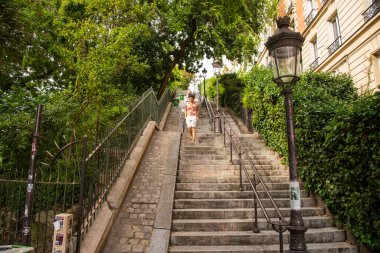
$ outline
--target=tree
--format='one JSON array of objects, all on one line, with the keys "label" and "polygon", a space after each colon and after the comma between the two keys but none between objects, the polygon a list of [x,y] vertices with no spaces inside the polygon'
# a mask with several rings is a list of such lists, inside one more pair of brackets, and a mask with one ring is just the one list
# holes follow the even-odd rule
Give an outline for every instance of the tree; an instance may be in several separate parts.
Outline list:
[{"label": "tree", "polygon": [[236,60],[239,62],[248,62],[252,61],[252,55],[256,53],[259,40],[259,34],[264,28],[267,21],[271,21],[275,10],[276,0],[233,0],[224,1],[218,0],[175,0],[173,1],[155,0],[158,16],[154,23],[155,28],[160,35],[162,39],[164,47],[167,48],[168,54],[166,61],[166,69],[158,92],[158,96],[162,95],[167,85],[172,72],[176,65],[186,69],[191,72],[199,67],[199,60],[205,55],[209,58],[224,55],[230,60]]}]

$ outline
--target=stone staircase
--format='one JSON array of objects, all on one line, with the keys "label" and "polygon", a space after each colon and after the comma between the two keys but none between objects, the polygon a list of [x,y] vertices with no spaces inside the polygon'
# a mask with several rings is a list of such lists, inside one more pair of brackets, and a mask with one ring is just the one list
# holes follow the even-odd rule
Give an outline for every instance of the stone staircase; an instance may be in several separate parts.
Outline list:
[{"label": "stone staircase", "polygon": [[[271,252],[279,252],[279,236],[266,221],[260,207],[258,211],[258,226],[261,233],[252,233],[254,216],[253,203],[253,194],[245,178],[243,185],[244,191],[239,191],[239,166],[230,164],[229,148],[223,146],[223,136],[209,132],[207,115],[203,112],[200,117],[200,128],[196,143],[190,143],[185,132],[182,138],[174,204],[170,246],[169,252],[183,253],[208,252],[238,252],[242,253]],[[309,229],[306,233],[306,241],[309,252],[328,253],[342,252],[353,253],[358,252],[356,247],[346,242],[345,232],[335,227],[333,219],[325,215],[324,209],[317,206],[315,202],[306,191],[302,191],[302,213],[305,225]],[[281,164],[279,159],[272,150],[268,148],[258,135],[242,135],[241,139],[251,156],[276,203],[288,221],[290,216],[289,182],[287,169]],[[262,186],[258,186],[259,194],[271,217],[276,217],[274,208],[270,206],[269,199],[265,196]],[[284,249],[288,252],[289,235],[287,231],[284,235]],[[237,164],[235,155],[233,164]]]}]

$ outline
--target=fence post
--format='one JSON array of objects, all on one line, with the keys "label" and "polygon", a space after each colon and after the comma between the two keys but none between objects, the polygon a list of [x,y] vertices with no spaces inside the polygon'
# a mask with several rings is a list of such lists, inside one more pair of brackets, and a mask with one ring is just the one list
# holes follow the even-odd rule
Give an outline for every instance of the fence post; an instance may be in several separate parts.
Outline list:
[{"label": "fence post", "polygon": [[87,149],[87,136],[85,135],[83,139],[82,160],[81,176],[80,181],[80,191],[79,208],[78,213],[77,234],[76,253],[80,253],[80,249],[82,237],[82,229],[83,219],[84,199],[85,178],[86,165]]},{"label": "fence post", "polygon": [[33,212],[32,211],[32,205],[34,192],[35,182],[35,173],[36,159],[38,147],[39,134],[39,130],[41,122],[42,111],[43,105],[39,104],[37,108],[37,111],[35,119],[35,127],[32,144],[31,150],[30,167],[29,166],[28,180],[26,198],[23,227],[23,245],[28,246],[30,245],[31,233],[31,224]]}]

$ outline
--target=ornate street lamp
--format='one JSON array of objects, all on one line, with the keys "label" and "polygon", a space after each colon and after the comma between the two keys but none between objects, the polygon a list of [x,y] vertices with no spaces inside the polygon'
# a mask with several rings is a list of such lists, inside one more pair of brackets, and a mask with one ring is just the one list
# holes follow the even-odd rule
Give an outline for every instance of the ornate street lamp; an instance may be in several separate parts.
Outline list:
[{"label": "ornate street lamp", "polygon": [[287,127],[288,149],[290,176],[290,193],[291,215],[290,221],[288,227],[290,234],[290,244],[289,248],[291,253],[308,252],[305,241],[305,235],[306,229],[303,222],[301,212],[300,190],[298,178],[297,157],[297,152],[295,144],[294,115],[292,97],[292,88],[299,79],[299,75],[301,71],[301,51],[304,40],[300,33],[295,32],[289,28],[290,21],[290,17],[284,17],[277,20],[278,29],[273,36],[269,38],[265,45],[268,49],[274,75],[274,81],[282,88],[285,98],[286,120]]},{"label": "ornate street lamp", "polygon": [[203,96],[204,96],[203,102],[203,106],[206,106],[206,103],[205,105],[207,97],[206,92],[206,84],[205,82],[207,71],[205,68],[202,70],[203,82],[204,80],[203,88],[204,92]]},{"label": "ornate street lamp", "polygon": [[215,128],[215,132],[218,133],[222,132],[221,131],[221,121],[219,113],[220,110],[219,105],[219,88],[218,77],[221,73],[221,70],[223,65],[221,60],[217,60],[216,58],[212,64],[214,71],[214,72],[216,79],[216,87],[217,103],[217,107],[216,111],[217,111],[215,118],[216,119],[215,122],[217,127]]}]

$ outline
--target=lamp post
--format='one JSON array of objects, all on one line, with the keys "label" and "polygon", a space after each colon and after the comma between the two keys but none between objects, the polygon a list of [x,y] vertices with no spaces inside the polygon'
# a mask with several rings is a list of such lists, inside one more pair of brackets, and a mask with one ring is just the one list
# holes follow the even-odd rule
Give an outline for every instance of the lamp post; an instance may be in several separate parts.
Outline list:
[{"label": "lamp post", "polygon": [[207,71],[205,68],[202,70],[203,82],[204,80],[203,89],[204,92],[203,97],[204,95],[203,103],[204,108],[206,105],[206,101],[207,97],[206,92],[206,84],[205,82]]},{"label": "lamp post", "polygon": [[201,101],[199,102],[202,102],[201,90],[202,86],[202,74],[199,74],[198,78],[199,82],[199,86],[198,93],[199,96],[198,97]]},{"label": "lamp post", "polygon": [[214,60],[214,61],[212,64],[214,71],[214,72],[216,79],[216,88],[217,102],[216,100],[217,106],[216,110],[217,112],[215,118],[216,127],[215,130],[216,133],[220,133],[221,131],[221,121],[219,113],[220,112],[219,103],[219,89],[218,76],[220,75],[222,66],[223,66],[222,61],[218,60]]},{"label": "lamp post", "polygon": [[297,152],[295,144],[294,115],[292,97],[292,88],[299,79],[299,75],[301,71],[301,52],[304,39],[301,34],[289,29],[290,17],[284,17],[277,20],[278,29],[273,36],[269,38],[265,44],[268,49],[274,75],[274,81],[282,88],[285,98],[286,122],[287,128],[288,150],[290,177],[290,193],[291,215],[288,227],[290,234],[290,243],[289,247],[291,253],[308,253],[305,241],[305,235],[306,229],[304,225],[301,213],[300,190],[298,178],[297,157]]}]

